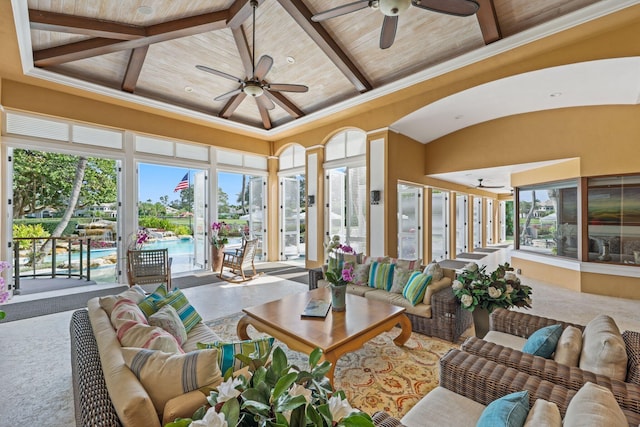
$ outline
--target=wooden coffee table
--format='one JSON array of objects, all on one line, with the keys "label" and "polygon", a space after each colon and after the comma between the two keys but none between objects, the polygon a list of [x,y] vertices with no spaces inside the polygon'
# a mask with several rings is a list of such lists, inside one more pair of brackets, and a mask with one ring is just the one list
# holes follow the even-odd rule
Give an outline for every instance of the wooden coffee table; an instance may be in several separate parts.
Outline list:
[{"label": "wooden coffee table", "polygon": [[396,345],[401,346],[409,339],[412,329],[410,321],[404,313],[404,308],[350,294],[346,294],[346,311],[336,312],[330,310],[326,318],[301,318],[301,314],[309,300],[316,299],[331,300],[330,290],[326,288],[319,288],[307,292],[291,295],[279,300],[243,309],[244,315],[239,321],[237,327],[238,338],[248,340],[247,327],[251,325],[261,332],[271,335],[286,344],[290,349],[309,354],[317,347],[323,350],[323,359],[333,364],[327,375],[332,384],[337,360],[345,353],[359,349],[369,340],[399,324],[403,331],[393,340]]}]

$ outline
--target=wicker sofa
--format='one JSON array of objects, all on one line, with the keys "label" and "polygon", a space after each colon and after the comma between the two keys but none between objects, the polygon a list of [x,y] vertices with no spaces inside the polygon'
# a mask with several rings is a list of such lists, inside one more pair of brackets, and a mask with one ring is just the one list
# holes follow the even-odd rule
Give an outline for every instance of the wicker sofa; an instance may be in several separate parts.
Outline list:
[{"label": "wicker sofa", "polygon": [[[433,294],[431,298],[430,310],[424,312],[428,313],[430,317],[418,314],[423,308],[424,303],[418,304],[417,309],[414,313],[410,306],[405,313],[411,321],[413,331],[426,335],[440,338],[454,343],[471,325],[473,320],[470,312],[462,308],[453,293],[450,284],[455,275],[455,270],[443,269],[445,275],[448,279],[448,284]],[[402,298],[393,299],[399,295],[390,294],[380,289],[372,289],[365,286],[348,285],[346,292],[366,297],[372,297],[392,304]],[[319,286],[327,286],[322,269],[309,269],[309,290],[314,289]]]},{"label": "wicker sofa", "polygon": [[[627,377],[625,381],[618,380],[601,375],[576,367],[572,367],[560,364],[553,360],[525,353],[516,349],[473,337],[468,338],[460,347],[464,351],[485,358],[576,391],[588,381],[606,387],[612,391],[621,408],[626,412],[635,413],[640,419],[640,333],[625,330],[622,335],[625,342],[628,360]],[[543,327],[559,324],[564,328],[570,325],[584,331],[585,326],[564,322],[557,320],[504,309],[497,309],[490,315],[490,330],[526,339],[534,332]]]}]

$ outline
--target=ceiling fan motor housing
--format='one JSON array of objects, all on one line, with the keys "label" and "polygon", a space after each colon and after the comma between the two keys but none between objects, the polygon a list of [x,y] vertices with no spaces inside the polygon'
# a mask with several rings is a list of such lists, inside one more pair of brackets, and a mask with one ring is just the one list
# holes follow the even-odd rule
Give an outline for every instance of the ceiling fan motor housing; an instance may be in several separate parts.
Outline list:
[{"label": "ceiling fan motor housing", "polygon": [[396,16],[409,8],[411,4],[411,0],[379,0],[379,8],[382,13],[387,16]]}]

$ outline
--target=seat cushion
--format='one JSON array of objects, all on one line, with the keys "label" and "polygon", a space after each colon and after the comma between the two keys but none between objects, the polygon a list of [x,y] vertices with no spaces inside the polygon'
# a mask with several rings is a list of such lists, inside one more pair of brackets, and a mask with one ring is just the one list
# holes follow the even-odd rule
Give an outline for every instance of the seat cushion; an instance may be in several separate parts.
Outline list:
[{"label": "seat cushion", "polygon": [[501,332],[495,331],[489,331],[483,339],[486,341],[490,342],[517,350],[521,351],[523,347],[526,342],[526,339],[521,337]]},{"label": "seat cushion", "polygon": [[439,281],[432,277],[430,284],[428,285],[425,293],[423,302],[428,305],[431,305],[431,300],[433,295],[443,289],[450,287],[452,283],[452,279],[449,277],[442,277]]},{"label": "seat cushion", "polygon": [[440,386],[438,386],[424,397],[403,416],[401,420],[403,425],[410,427],[419,427],[428,426],[439,427],[443,426],[470,427],[474,427],[486,407],[481,404]]},{"label": "seat cushion", "polygon": [[579,367],[582,369],[623,381],[626,377],[628,359],[624,341],[614,320],[610,317],[606,315],[599,315],[588,323],[585,327],[583,334],[583,346],[580,358]]},{"label": "seat cushion", "polygon": [[414,306],[405,298],[402,295],[388,292],[381,290],[374,290],[372,289],[363,296],[370,299],[384,302],[390,304],[405,308],[407,313],[413,314],[422,317],[431,318],[432,314],[432,306],[420,303]]},{"label": "seat cushion", "polygon": [[365,295],[366,294],[372,291],[376,291],[376,290],[366,285],[365,286],[348,284],[347,287],[346,291],[347,293],[355,295],[364,297]]}]

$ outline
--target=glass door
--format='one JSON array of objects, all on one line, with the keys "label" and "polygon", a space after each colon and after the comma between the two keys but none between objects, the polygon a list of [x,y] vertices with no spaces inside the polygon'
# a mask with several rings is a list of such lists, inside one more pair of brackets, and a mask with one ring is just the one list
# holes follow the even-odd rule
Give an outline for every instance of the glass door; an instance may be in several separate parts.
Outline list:
[{"label": "glass door", "polygon": [[366,204],[368,199],[366,193],[366,167],[340,167],[327,170],[326,174],[328,195],[327,196],[327,236],[339,235],[341,243],[350,245],[358,253],[364,252],[366,245],[367,224],[366,219]]},{"label": "glass door", "polygon": [[494,223],[493,200],[489,199],[486,199],[486,244],[488,245],[494,243],[494,229],[493,227]]},{"label": "glass door", "polygon": [[196,171],[194,174],[194,189],[193,218],[193,235],[194,257],[194,266],[204,269],[207,256],[207,250],[209,246],[207,240],[206,189],[206,171]]},{"label": "glass door", "polygon": [[332,238],[333,236],[338,235],[341,242],[346,242],[347,235],[345,223],[346,211],[346,168],[330,169],[327,173],[328,189],[329,193],[328,202],[328,213],[327,236]]},{"label": "glass door", "polygon": [[448,198],[449,193],[433,188],[432,193],[431,215],[432,227],[431,239],[432,247],[432,259],[437,260],[447,259],[449,255],[448,216],[449,213]]},{"label": "glass door", "polygon": [[248,211],[249,232],[252,237],[258,238],[258,248],[256,255],[256,259],[266,259],[266,248],[264,244],[266,241],[266,214],[267,210],[265,193],[266,183],[264,177],[255,176],[249,178],[249,196]]},{"label": "glass door", "polygon": [[478,197],[474,197],[473,200],[473,248],[480,248],[483,246],[482,239],[482,198]]},{"label": "glass door", "polygon": [[398,184],[398,257],[402,259],[416,260],[422,257],[421,251],[422,195],[422,188],[420,187]]},{"label": "glass door", "polygon": [[298,258],[301,254],[300,245],[301,247],[301,239],[300,226],[303,213],[301,211],[300,182],[297,177],[281,177],[280,182],[281,193],[280,196],[280,231],[280,248],[281,259],[285,260]]},{"label": "glass door", "polygon": [[467,252],[468,230],[468,196],[463,194],[457,194],[456,197],[456,254]]}]

